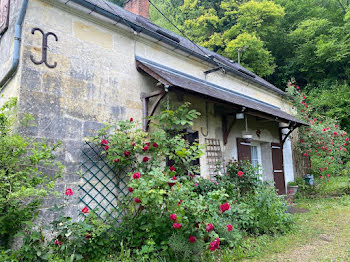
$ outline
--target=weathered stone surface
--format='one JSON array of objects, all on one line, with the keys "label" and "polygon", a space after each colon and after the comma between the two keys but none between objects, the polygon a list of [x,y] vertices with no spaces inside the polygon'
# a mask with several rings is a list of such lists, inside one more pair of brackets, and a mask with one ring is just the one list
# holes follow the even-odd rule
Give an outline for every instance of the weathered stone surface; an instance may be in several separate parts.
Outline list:
[{"label": "weathered stone surface", "polygon": [[62,95],[62,91],[61,87],[62,85],[62,81],[61,77],[47,73],[46,73],[42,75],[43,83],[43,91],[46,92],[54,94],[58,96],[60,96]]},{"label": "weathered stone surface", "polygon": [[85,123],[84,121],[83,134],[84,137],[95,136],[97,131],[104,127],[104,124],[94,121],[86,121]]}]

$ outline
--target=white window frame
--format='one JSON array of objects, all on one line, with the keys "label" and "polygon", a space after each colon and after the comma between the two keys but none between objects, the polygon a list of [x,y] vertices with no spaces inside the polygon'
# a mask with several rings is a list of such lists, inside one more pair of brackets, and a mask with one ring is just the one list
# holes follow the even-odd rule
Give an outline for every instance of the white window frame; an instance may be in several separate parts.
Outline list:
[{"label": "white window frame", "polygon": [[[261,148],[261,144],[259,142],[253,141],[251,143],[251,150],[252,148],[252,147],[256,147],[257,151],[257,158],[259,167],[259,171],[258,171],[260,179],[262,180],[263,178],[262,173],[263,175],[262,164]],[[251,151],[252,153],[252,150]],[[252,159],[253,161],[253,158]]]}]

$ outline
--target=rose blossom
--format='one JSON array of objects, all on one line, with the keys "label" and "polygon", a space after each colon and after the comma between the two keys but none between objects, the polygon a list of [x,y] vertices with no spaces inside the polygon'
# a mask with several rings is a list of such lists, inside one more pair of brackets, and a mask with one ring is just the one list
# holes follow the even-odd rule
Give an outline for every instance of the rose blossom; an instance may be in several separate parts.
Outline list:
[{"label": "rose blossom", "polygon": [[145,145],[147,146],[144,146],[143,150],[144,152],[148,151],[149,147],[150,146]]},{"label": "rose blossom", "polygon": [[155,148],[158,148],[158,144],[155,142],[151,145]]},{"label": "rose blossom", "polygon": [[206,231],[210,232],[211,231],[214,229],[213,224],[209,223],[206,227]]},{"label": "rose blossom", "polygon": [[132,122],[133,122],[133,118],[131,117],[129,121]]},{"label": "rose blossom", "polygon": [[57,238],[54,243],[56,243],[54,244],[59,246],[63,244],[64,243],[60,242]]},{"label": "rose blossom", "polygon": [[169,218],[174,221],[178,220],[177,219],[177,215],[175,214],[170,214]]},{"label": "rose blossom", "polygon": [[124,155],[125,157],[130,156],[130,152],[128,151],[124,151]]},{"label": "rose blossom", "polygon": [[227,227],[228,232],[231,232],[233,230],[233,226],[230,224],[228,224]]},{"label": "rose blossom", "polygon": [[182,225],[178,223],[173,223],[173,228],[176,229],[180,229]]},{"label": "rose blossom", "polygon": [[102,140],[101,141],[101,145],[105,145],[103,146],[108,145],[108,141],[104,139]]},{"label": "rose blossom", "polygon": [[209,249],[210,251],[214,251],[219,248],[220,240],[218,237],[217,239],[211,242],[210,245]]},{"label": "rose blossom", "polygon": [[170,166],[169,169],[171,172],[175,172],[176,170],[176,168],[172,166]]},{"label": "rose blossom", "polygon": [[230,209],[230,207],[229,203],[225,203],[221,205],[220,206],[220,212],[222,213]]},{"label": "rose blossom", "polygon": [[191,235],[190,237],[189,235],[189,242],[193,243],[196,242],[196,237]]},{"label": "rose blossom", "polygon": [[132,179],[139,179],[140,178],[140,174],[141,173],[137,172],[135,173],[134,173],[132,177],[134,178]]},{"label": "rose blossom", "polygon": [[137,203],[141,203],[141,200],[138,198],[134,198],[134,202]]},{"label": "rose blossom", "polygon": [[129,187],[128,190],[131,194],[134,190],[132,187]]},{"label": "rose blossom", "polygon": [[115,159],[113,160],[115,164],[116,163],[117,163],[121,160],[119,159]]},{"label": "rose blossom", "polygon": [[[169,187],[171,187],[175,185],[176,183],[177,182],[173,183],[168,183]],[[175,177],[174,175],[171,179],[171,180],[176,181],[177,179],[176,175]]]},{"label": "rose blossom", "polygon": [[245,174],[241,171],[240,171],[236,174],[240,177],[241,177]]},{"label": "rose blossom", "polygon": [[106,152],[109,148],[109,146],[107,144],[105,147],[104,145],[104,149]]},{"label": "rose blossom", "polygon": [[89,213],[89,209],[86,207],[85,206],[82,210],[82,211],[84,214],[88,214]]},{"label": "rose blossom", "polygon": [[72,189],[68,188],[67,190],[66,188],[65,194],[69,196],[72,196],[73,194],[73,193]]},{"label": "rose blossom", "polygon": [[146,156],[144,157],[143,158],[143,162],[148,162],[150,158]]}]

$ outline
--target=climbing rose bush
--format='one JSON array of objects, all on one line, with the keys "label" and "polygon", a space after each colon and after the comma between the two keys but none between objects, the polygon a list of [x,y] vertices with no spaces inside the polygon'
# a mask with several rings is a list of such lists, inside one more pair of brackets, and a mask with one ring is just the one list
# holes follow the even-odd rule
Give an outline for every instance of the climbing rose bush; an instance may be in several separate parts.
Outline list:
[{"label": "climbing rose bush", "polygon": [[348,154],[349,144],[349,136],[340,126],[336,120],[324,116],[314,117],[313,114],[314,110],[312,106],[312,101],[308,101],[307,95],[302,91],[300,87],[288,82],[287,92],[293,97],[295,104],[295,108],[300,119],[306,122],[310,126],[303,126],[298,129],[299,138],[298,147],[302,154],[306,157],[310,157],[311,161],[310,171],[314,174],[320,177],[329,177],[340,174],[344,163],[344,157]]}]

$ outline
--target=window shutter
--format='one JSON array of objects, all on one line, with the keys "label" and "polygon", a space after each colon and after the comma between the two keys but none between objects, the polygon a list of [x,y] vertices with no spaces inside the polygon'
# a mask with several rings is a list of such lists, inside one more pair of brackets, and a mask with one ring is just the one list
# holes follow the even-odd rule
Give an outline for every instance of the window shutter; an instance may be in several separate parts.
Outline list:
[{"label": "window shutter", "polygon": [[286,190],[285,189],[284,167],[283,166],[283,154],[281,145],[276,143],[271,143],[272,156],[273,168],[273,174],[274,178],[275,186],[277,190],[278,194],[285,194]]},{"label": "window shutter", "polygon": [[245,139],[241,138],[237,138],[237,142],[238,158],[239,161],[248,160],[251,162],[251,143]]}]

